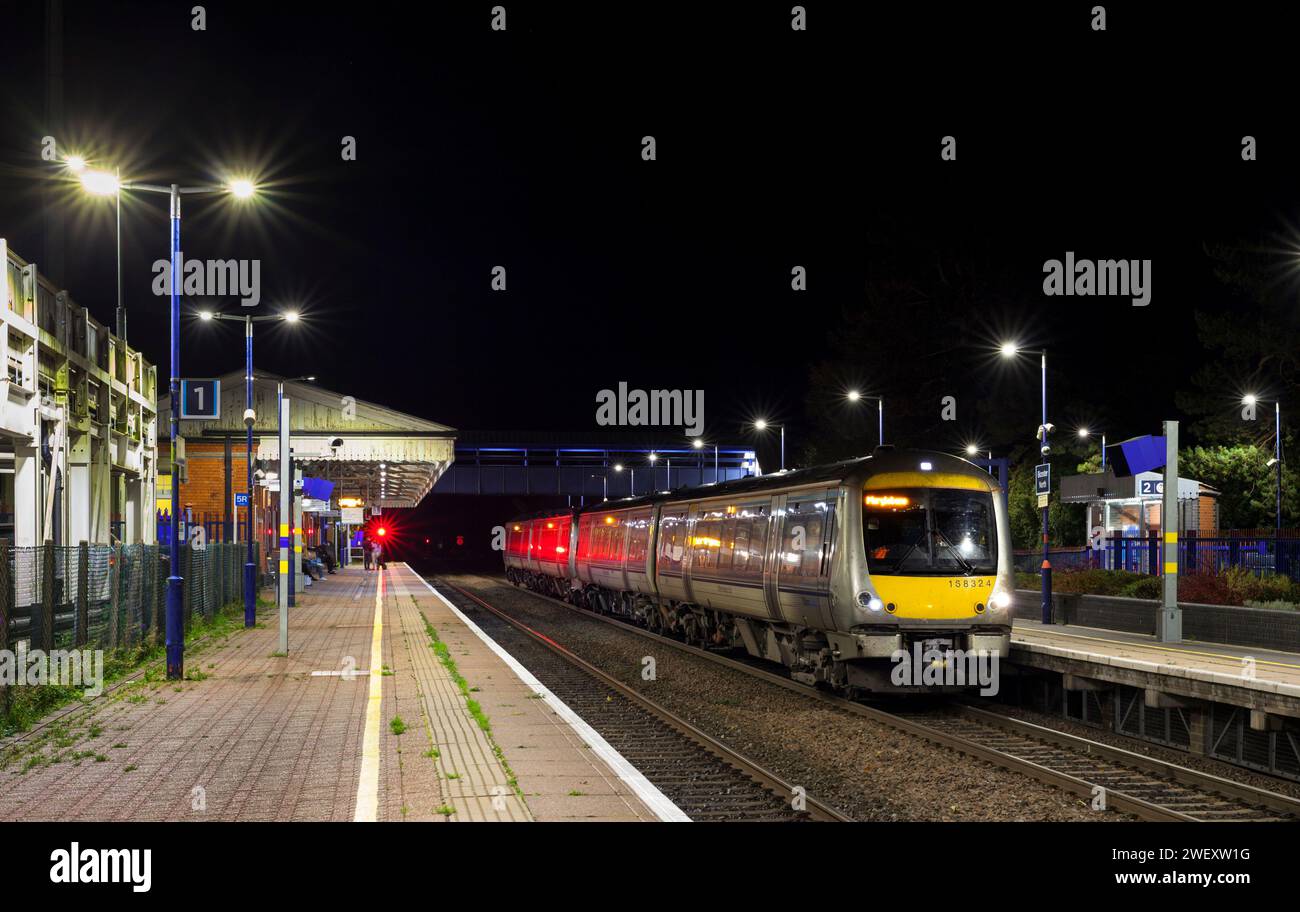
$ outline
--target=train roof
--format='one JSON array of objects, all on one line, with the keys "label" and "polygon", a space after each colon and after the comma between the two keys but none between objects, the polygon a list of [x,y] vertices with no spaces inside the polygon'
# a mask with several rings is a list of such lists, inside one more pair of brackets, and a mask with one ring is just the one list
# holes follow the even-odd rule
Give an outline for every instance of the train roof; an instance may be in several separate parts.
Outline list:
[{"label": "train roof", "polygon": [[[742,496],[815,484],[861,482],[877,472],[915,470],[923,460],[933,463],[937,471],[952,473],[972,474],[987,478],[986,471],[959,457],[944,452],[914,449],[898,449],[887,446],[878,448],[869,456],[859,457],[830,464],[748,477],[716,483],[594,503],[583,507],[557,509],[515,517],[512,521],[560,516],[614,509],[621,510],[662,503],[734,495]],[[990,488],[996,488],[996,483],[990,478]]]}]

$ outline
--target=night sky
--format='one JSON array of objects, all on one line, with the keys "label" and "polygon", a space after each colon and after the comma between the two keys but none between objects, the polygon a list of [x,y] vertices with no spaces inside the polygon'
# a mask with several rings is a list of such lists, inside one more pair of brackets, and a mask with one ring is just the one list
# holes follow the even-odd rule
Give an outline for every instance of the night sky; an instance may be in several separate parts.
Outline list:
[{"label": "night sky", "polygon": [[[949,349],[935,364],[958,396],[976,390],[1034,416],[1038,389],[1031,369],[981,388],[989,347],[1008,334],[1052,353],[1052,405],[1075,414],[1103,413],[1115,438],[1156,431],[1201,354],[1191,314],[1229,306],[1202,248],[1241,239],[1284,245],[1300,212],[1300,182],[1286,35],[1264,5],[1225,21],[1162,12],[1140,20],[1113,3],[1105,34],[1089,30],[1090,3],[1037,12],[913,4],[905,15],[808,3],[809,31],[790,31],[790,4],[508,4],[508,31],[490,30],[491,3],[324,5],[207,3],[207,31],[193,31],[189,3],[67,3],[64,10],[64,151],[76,151],[143,181],[201,183],[231,172],[254,174],[266,198],[242,207],[220,198],[186,200],[182,247],[189,257],[261,259],[263,313],[284,301],[302,309],[306,324],[259,334],[257,364],[282,375],[315,374],[323,386],[465,429],[595,430],[595,392],[624,380],[637,387],[706,390],[706,435],[740,443],[743,421],[761,415],[789,422],[792,451],[806,422],[810,366],[824,356],[845,311],[860,310],[873,275],[922,273],[946,250],[986,263],[999,293],[971,303],[967,320],[937,322],[923,301],[898,297],[912,328],[862,353],[862,374],[892,402],[906,403],[909,390],[890,386],[892,361]],[[112,204],[78,195],[38,153],[46,128],[42,3],[20,1],[8,15],[0,160],[0,232],[23,257],[47,264],[41,194],[68,213],[62,285],[110,326],[114,309]],[[165,370],[167,300],[150,294],[151,262],[167,255],[166,200],[140,194],[124,202],[124,279],[132,342]],[[1043,297],[1042,263],[1070,251],[1087,258],[1152,259],[1152,303],[1134,308],[1127,298]],[[237,327],[185,322],[183,374],[201,377],[239,368],[243,352]],[[899,442],[952,446],[929,403],[935,437]],[[1261,161],[1241,162],[1241,136],[1257,137]],[[940,161],[940,137],[956,136],[958,161]],[[790,290],[792,266],[808,269],[808,291]],[[508,291],[489,289],[494,265],[507,267]],[[657,161],[640,159],[644,134],[657,137]],[[357,161],[340,159],[342,137],[356,137]]]}]

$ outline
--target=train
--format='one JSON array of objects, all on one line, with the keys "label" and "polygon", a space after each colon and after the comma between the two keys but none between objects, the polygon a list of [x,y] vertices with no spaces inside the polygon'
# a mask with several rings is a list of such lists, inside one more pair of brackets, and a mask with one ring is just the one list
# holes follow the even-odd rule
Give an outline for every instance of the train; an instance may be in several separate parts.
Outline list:
[{"label": "train", "polygon": [[997,480],[969,461],[941,452],[880,447],[869,455],[835,463],[518,517],[506,524],[504,570],[511,583],[708,648],[742,648],[752,656],[785,665],[793,679],[854,694],[951,690],[951,682],[930,685],[892,673],[902,657],[956,654],[1007,657],[1010,643],[1014,574],[1008,516]]}]

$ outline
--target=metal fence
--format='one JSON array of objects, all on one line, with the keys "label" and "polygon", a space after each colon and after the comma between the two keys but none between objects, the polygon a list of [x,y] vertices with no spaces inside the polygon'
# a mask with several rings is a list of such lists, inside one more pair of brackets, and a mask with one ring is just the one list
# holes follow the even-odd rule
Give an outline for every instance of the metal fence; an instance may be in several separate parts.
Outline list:
[{"label": "metal fence", "polygon": [[[74,648],[86,647],[108,649],[163,642],[164,632],[164,604],[169,561],[168,548],[157,545],[82,545],[72,546],[0,547],[0,649],[12,648],[25,639],[29,649]],[[244,544],[211,544],[204,548],[180,547],[184,618],[187,630],[196,616],[209,619],[220,609],[243,601],[243,568],[248,552]]]},{"label": "metal fence", "polygon": [[[1198,536],[1185,534],[1177,543],[1179,573],[1221,573],[1231,568],[1240,568],[1259,576],[1269,576],[1281,573],[1300,583],[1300,539],[1287,536]],[[1053,570],[1099,569],[1120,570],[1153,575],[1163,575],[1164,544],[1155,533],[1145,536],[1107,536],[1102,549],[1080,548],[1059,548],[1049,550]],[[1036,572],[1041,564],[1041,550],[1023,549],[1015,552],[1016,570]]]}]

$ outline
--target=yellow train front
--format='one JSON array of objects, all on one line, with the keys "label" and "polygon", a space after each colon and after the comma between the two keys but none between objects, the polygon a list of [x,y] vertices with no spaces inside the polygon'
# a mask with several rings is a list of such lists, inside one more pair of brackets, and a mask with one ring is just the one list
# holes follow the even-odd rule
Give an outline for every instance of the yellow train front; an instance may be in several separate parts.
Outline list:
[{"label": "yellow train front", "polygon": [[985,688],[1008,651],[1014,581],[1007,514],[995,479],[967,461],[941,453],[880,447],[869,458],[680,490],[512,521],[505,563],[510,581],[710,647],[732,647],[786,666],[795,679],[857,692],[906,692]]},{"label": "yellow train front", "polygon": [[[1009,654],[1014,584],[1014,573],[1008,517],[999,486],[989,474],[968,462],[939,452],[882,450],[866,462],[865,471],[847,487],[858,494],[851,503],[846,496],[846,522],[840,527],[843,549],[831,573],[837,626],[850,634],[829,633],[839,660],[845,662],[836,682],[870,691],[981,689],[995,688],[999,662]],[[852,602],[852,614],[842,610]]]}]

